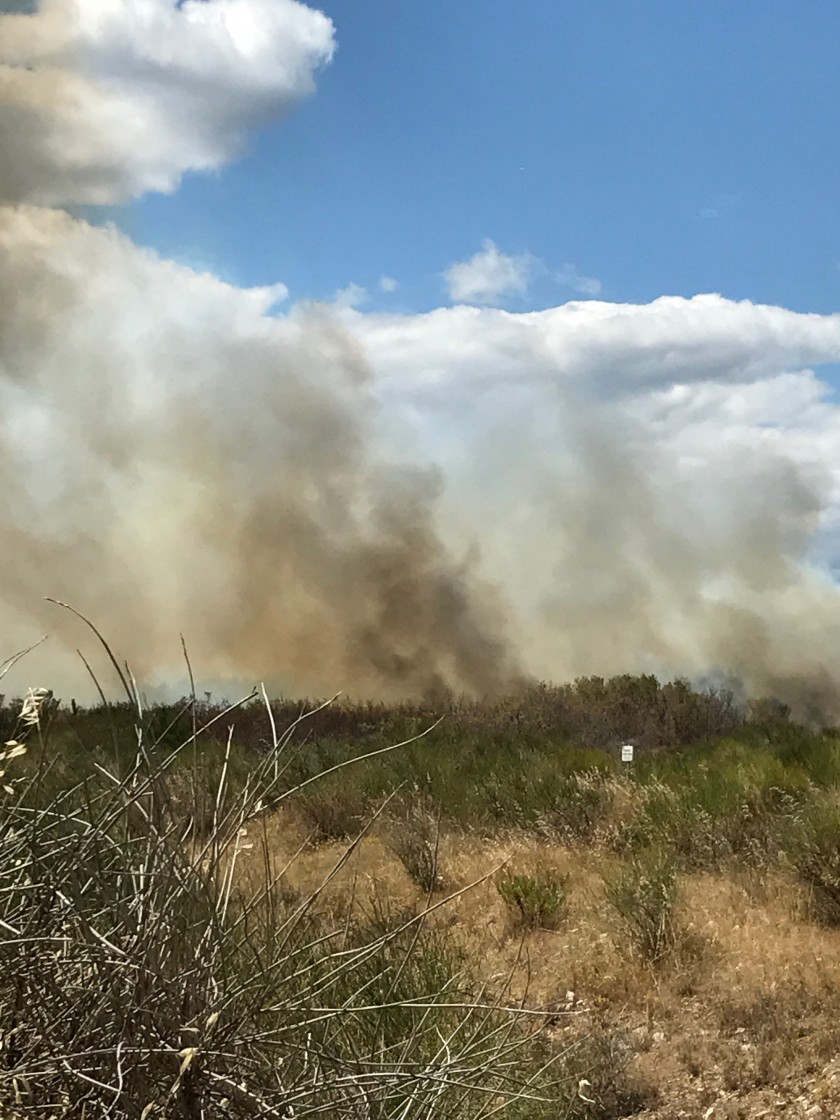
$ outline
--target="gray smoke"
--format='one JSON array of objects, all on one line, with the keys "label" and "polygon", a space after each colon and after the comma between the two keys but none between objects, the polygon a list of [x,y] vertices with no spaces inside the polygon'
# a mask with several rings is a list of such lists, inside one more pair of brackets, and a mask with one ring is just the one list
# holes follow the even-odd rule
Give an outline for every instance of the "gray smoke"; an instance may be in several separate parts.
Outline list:
[{"label": "gray smoke", "polygon": [[445,547],[433,519],[440,483],[435,471],[392,462],[380,451],[367,362],[350,335],[327,313],[309,308],[281,320],[264,314],[272,294],[239,291],[144,254],[116,232],[98,230],[56,211],[17,206],[0,211],[0,364],[7,437],[1,477],[8,510],[4,532],[12,562],[0,574],[0,588],[8,602],[29,604],[43,626],[54,620],[54,608],[36,606],[45,590],[85,611],[149,674],[173,658],[179,626],[188,633],[197,662],[205,671],[247,676],[268,674],[302,688],[342,687],[369,695],[405,695],[448,686],[472,692],[495,691],[517,675],[497,604],[466,563]]}]

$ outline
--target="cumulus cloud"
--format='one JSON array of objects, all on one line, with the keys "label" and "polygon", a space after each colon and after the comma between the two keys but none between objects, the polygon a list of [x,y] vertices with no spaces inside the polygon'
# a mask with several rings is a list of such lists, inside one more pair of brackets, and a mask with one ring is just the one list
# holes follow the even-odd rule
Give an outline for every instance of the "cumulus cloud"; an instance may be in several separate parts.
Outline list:
[{"label": "cumulus cloud", "polygon": [[563,285],[568,287],[581,294],[595,296],[600,294],[602,286],[598,279],[581,275],[573,264],[566,263],[556,275],[557,281]]},{"label": "cumulus cloud", "polygon": [[400,283],[394,278],[387,275],[380,276],[379,284],[379,288],[381,292],[388,294],[392,293],[398,289]]},{"label": "cumulus cloud", "polygon": [[46,204],[116,203],[150,191],[173,191],[186,171],[216,169],[238,153],[251,129],[281,114],[314,89],[314,72],[331,58],[334,48],[333,26],[324,14],[293,0],[113,0],[42,0],[37,12],[0,15],[0,197]]},{"label": "cumulus cloud", "polygon": [[496,309],[465,307],[443,308],[418,316],[369,315],[358,328],[392,361],[400,361],[402,380],[408,380],[419,392],[439,386],[479,394],[490,382],[563,384],[571,378],[586,384],[591,392],[624,397],[644,389],[655,390],[666,384],[690,384],[697,381],[751,382],[774,376],[780,371],[836,361],[840,332],[840,317],[802,314],[781,308],[727,300],[719,295],[709,294],[691,298],[665,297],[640,305],[588,301],[572,302],[544,310],[519,314]]},{"label": "cumulus cloud", "polygon": [[492,240],[484,239],[481,250],[468,260],[453,263],[443,274],[450,298],[454,302],[472,304],[496,304],[511,296],[522,296],[526,294],[535,259],[528,254],[513,256],[503,253]]}]

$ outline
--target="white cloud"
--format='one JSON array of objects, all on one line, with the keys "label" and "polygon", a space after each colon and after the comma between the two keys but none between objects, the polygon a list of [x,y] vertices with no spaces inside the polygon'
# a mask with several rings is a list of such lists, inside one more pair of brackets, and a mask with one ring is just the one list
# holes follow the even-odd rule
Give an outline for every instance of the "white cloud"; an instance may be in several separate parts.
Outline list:
[{"label": "white cloud", "polygon": [[398,289],[400,283],[394,278],[387,275],[382,275],[379,280],[379,288],[381,292],[388,294],[392,293]]},{"label": "white cloud", "polygon": [[511,256],[501,252],[492,240],[484,239],[482,250],[466,261],[453,263],[443,274],[451,300],[460,303],[485,304],[495,305],[510,296],[525,296],[535,261],[529,254]]},{"label": "white cloud", "polygon": [[334,301],[339,307],[347,309],[356,309],[368,303],[370,299],[370,295],[366,288],[354,282],[335,292]]},{"label": "white cloud", "polygon": [[420,390],[486,392],[497,382],[511,385],[562,384],[572,380],[595,394],[620,397],[673,385],[715,380],[733,384],[758,381],[783,371],[836,361],[840,353],[840,316],[807,315],[743,301],[737,304],[712,293],[691,298],[665,297],[640,305],[585,301],[522,314],[471,307],[442,308],[424,315],[406,316],[380,314],[364,316],[360,327],[381,356],[399,367],[399,378]]},{"label": "white cloud", "polygon": [[600,280],[581,275],[573,264],[566,263],[556,275],[557,281],[581,294],[596,296],[601,293],[602,286]]},{"label": "white cloud", "polygon": [[239,152],[250,130],[282,113],[314,89],[315,69],[330,60],[334,49],[333,27],[327,16],[294,0],[189,0],[178,6],[171,0],[43,0],[36,14],[0,14],[0,197],[30,200],[41,204],[114,203],[151,191],[173,191],[186,171],[217,169]]},{"label": "white cloud", "polygon": [[243,294],[252,298],[261,313],[267,314],[276,308],[281,303],[285,302],[289,296],[289,288],[284,284],[279,282],[272,285],[243,289]]}]

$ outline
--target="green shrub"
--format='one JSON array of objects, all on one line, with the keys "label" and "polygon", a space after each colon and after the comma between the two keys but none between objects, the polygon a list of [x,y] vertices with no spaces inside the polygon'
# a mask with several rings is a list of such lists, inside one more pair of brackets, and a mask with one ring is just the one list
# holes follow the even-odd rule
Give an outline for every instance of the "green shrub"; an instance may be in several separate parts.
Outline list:
[{"label": "green shrub", "polygon": [[538,817],[541,831],[566,842],[585,841],[592,839],[610,804],[610,794],[603,774],[596,771],[561,776],[549,807]]},{"label": "green shrub", "polygon": [[801,806],[812,794],[812,785],[801,766],[787,766],[767,748],[749,746],[733,740],[725,740],[710,748],[688,754],[665,756],[649,764],[643,769],[638,810],[632,819],[623,823],[611,837],[612,847],[621,852],[637,852],[649,847],[669,848],[683,867],[698,869],[714,868],[731,859],[763,866],[778,860],[781,849],[780,842],[789,821],[797,816]]},{"label": "green shrub", "polygon": [[788,730],[787,740],[776,748],[779,758],[789,770],[794,768],[801,769],[815,785],[825,789],[840,786],[840,736],[835,733],[825,732],[818,734],[793,727]]},{"label": "green shrub", "polygon": [[557,928],[565,916],[568,898],[568,877],[555,872],[539,871],[532,874],[508,874],[498,880],[496,885],[499,894],[522,928],[532,930],[537,928],[550,929]]},{"label": "green shrub", "polygon": [[357,789],[349,786],[340,786],[336,783],[329,786],[325,782],[325,788],[309,789],[304,793],[294,796],[291,802],[310,833],[311,843],[318,844],[344,840],[355,836],[360,832],[369,813],[364,797]]},{"label": "green shrub", "polygon": [[649,850],[638,855],[613,872],[603,875],[605,895],[617,918],[624,937],[643,959],[651,963],[658,963],[672,950],[676,942],[675,909],[678,898],[678,888],[675,863],[672,856],[660,850]]}]

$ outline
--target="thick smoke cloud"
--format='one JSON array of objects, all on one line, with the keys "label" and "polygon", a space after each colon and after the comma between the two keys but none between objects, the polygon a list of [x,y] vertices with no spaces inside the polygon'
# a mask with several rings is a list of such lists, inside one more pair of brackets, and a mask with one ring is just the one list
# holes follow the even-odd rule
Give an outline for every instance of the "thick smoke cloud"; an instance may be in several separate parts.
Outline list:
[{"label": "thick smoke cloud", "polygon": [[[24,643],[48,629],[70,647],[81,633],[41,596],[65,598],[97,621],[146,680],[174,673],[183,630],[201,677],[263,678],[280,687],[393,698],[442,688],[494,693],[524,678],[643,671],[737,680],[747,694],[775,693],[805,715],[839,718],[840,593],[828,574],[840,554],[840,409],[813,369],[840,358],[840,317],[809,315],[706,296],[631,306],[586,301],[528,315],[460,306],[420,316],[383,316],[342,306],[275,309],[283,286],[245,291],[155,256],[112,229],[95,228],[49,205],[115,200],[176,185],[183,170],[217,165],[237,150],[247,130],[311,89],[313,68],[332,51],[332,29],[324,17],[290,0],[53,2],[34,15],[0,16],[0,144],[15,155],[0,176],[7,205],[0,210],[0,470],[5,554],[0,580],[7,641]],[[67,666],[49,684],[76,688]],[[126,111],[143,136],[125,133]]]},{"label": "thick smoke cloud", "polygon": [[5,533],[15,562],[0,577],[9,600],[34,604],[46,588],[99,617],[120,648],[131,649],[146,674],[171,658],[179,624],[190,636],[194,656],[206,671],[242,675],[269,674],[308,688],[346,687],[368,694],[404,694],[452,685],[475,692],[499,688],[516,675],[492,598],[439,540],[432,514],[440,483],[434,471],[392,461],[381,449],[368,365],[360,345],[325,312],[301,310],[280,320],[267,314],[273,292],[241,291],[143,252],[113,230],[95,229],[60,212],[20,206],[3,210],[0,219],[0,362],[6,455],[1,481],[10,513]]},{"label": "thick smoke cloud", "polygon": [[808,366],[835,361],[840,349],[840,316],[809,316],[706,296],[691,300],[661,299],[648,306],[576,304],[529,315],[456,308],[410,318],[354,316],[355,327],[377,360],[382,394],[411,401],[425,444],[435,445],[449,483],[451,524],[463,524],[465,508],[482,542],[486,573],[507,590],[523,665],[536,675],[557,677],[645,670],[736,683],[747,695],[781,695],[803,715],[838,713],[840,593],[828,573],[840,554],[840,407]]},{"label": "thick smoke cloud", "polygon": [[333,24],[321,13],[292,0],[187,0],[178,6],[172,0],[42,0],[35,14],[0,14],[0,196],[49,205],[117,203],[151,191],[173,191],[186,171],[216,169],[240,151],[251,129],[285,112],[314,89],[314,71],[331,58],[334,48]]}]

